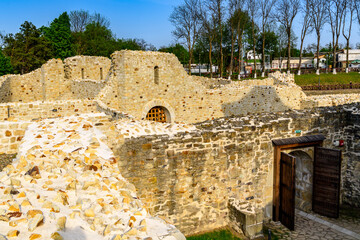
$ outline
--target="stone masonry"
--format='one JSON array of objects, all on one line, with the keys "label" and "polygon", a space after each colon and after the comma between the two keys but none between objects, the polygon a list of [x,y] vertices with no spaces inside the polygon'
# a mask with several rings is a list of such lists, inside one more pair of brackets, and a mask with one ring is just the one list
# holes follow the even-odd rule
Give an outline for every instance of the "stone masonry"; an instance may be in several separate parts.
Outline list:
[{"label": "stone masonry", "polygon": [[[101,122],[91,123],[97,137],[100,131],[107,137],[101,138],[101,144],[106,144],[113,153],[120,173],[127,181],[135,186],[137,195],[148,212],[153,216],[158,216],[175,226],[187,236],[228,226],[237,231],[241,231],[251,238],[261,235],[263,221],[272,218],[274,152],[271,141],[275,139],[317,134],[326,136],[325,147],[334,148],[333,140],[345,140],[345,146],[340,148],[343,152],[341,202],[360,207],[360,158],[359,139],[360,113],[360,94],[308,96],[295,84],[293,75],[275,73],[267,79],[235,82],[188,76],[177,58],[172,54],[152,52],[119,51],[113,54],[111,59],[99,57],[79,56],[63,60],[52,59],[41,68],[25,75],[7,75],[0,78],[0,154],[16,154],[24,140],[24,136],[34,122],[45,121],[49,126],[54,124],[57,134],[64,132],[72,137],[71,132],[80,130],[57,127],[64,117],[85,116],[90,119],[101,112]],[[309,200],[312,186],[311,169],[313,158],[311,149],[300,149],[298,153],[297,184],[297,206],[304,211],[310,210]],[[167,124],[143,121],[152,107],[162,107],[169,118]],[[54,136],[42,129],[38,131],[50,136],[46,144],[52,144]],[[33,156],[23,156],[35,165]],[[95,141],[92,147],[97,148],[99,143]],[[39,147],[34,145],[34,151]],[[71,144],[78,144],[75,140]]]}]

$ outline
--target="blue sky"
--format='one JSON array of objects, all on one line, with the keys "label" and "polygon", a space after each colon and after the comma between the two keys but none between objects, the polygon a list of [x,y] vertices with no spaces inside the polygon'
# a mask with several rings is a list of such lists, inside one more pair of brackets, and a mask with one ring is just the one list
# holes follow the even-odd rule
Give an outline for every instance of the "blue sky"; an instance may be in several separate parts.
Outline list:
[{"label": "blue sky", "polygon": [[[171,34],[173,27],[169,21],[169,17],[172,11],[174,6],[178,5],[184,1],[180,0],[84,0],[39,0],[35,1],[29,0],[0,0],[0,32],[5,33],[16,33],[21,25],[25,20],[30,21],[38,27],[49,24],[55,18],[65,11],[80,10],[80,9],[87,10],[91,13],[97,12],[108,18],[111,23],[110,27],[114,34],[119,38],[141,38],[158,47],[165,46],[175,42],[174,38]],[[360,41],[360,30],[358,24],[354,24],[351,43],[354,45]],[[330,29],[328,26],[323,30],[322,41],[323,45],[331,42],[331,36]],[[294,27],[295,34],[299,37],[301,28],[297,20]],[[313,34],[306,39],[306,44],[311,43],[316,41],[315,34]],[[344,42],[342,35],[340,42]]]},{"label": "blue sky", "polygon": [[173,6],[180,4],[182,0],[96,0],[39,0],[35,1],[27,0],[0,0],[0,32],[5,33],[14,33],[18,32],[20,26],[25,20],[30,21],[38,27],[49,24],[55,18],[65,11],[80,10],[80,9],[87,10],[91,13],[96,11],[109,19],[111,23],[110,27],[113,32],[119,38],[142,38],[158,47],[171,44],[174,40],[171,34],[172,26],[168,19],[173,9]]}]

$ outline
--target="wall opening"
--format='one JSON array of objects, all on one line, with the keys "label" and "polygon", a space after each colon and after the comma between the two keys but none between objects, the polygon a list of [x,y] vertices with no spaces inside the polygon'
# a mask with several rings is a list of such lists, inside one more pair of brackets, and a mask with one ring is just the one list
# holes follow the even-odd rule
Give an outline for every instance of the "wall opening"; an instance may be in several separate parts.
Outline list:
[{"label": "wall opening", "polygon": [[295,176],[295,207],[303,211],[308,212],[312,210],[312,202],[313,180],[313,158],[309,154],[301,150],[291,151],[290,155],[296,157]]},{"label": "wall opening", "polygon": [[100,80],[103,80],[103,68],[100,68]]},{"label": "wall opening", "polygon": [[83,80],[85,77],[84,72],[84,68],[81,69],[81,74]]},{"label": "wall opening", "polygon": [[147,114],[146,119],[150,121],[154,121],[163,123],[170,122],[171,122],[170,115],[169,111],[164,107],[160,106],[156,106],[152,108],[151,108],[149,112]]},{"label": "wall opening", "polygon": [[154,80],[155,84],[159,84],[159,68],[160,67],[156,66],[154,68]]}]

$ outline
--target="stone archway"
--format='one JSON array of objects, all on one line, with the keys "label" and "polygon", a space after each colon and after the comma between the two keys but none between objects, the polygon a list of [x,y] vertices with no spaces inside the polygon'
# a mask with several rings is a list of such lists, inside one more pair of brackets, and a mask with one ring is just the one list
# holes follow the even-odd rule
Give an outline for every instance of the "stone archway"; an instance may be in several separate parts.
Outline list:
[{"label": "stone archway", "polygon": [[[162,111],[165,115],[166,120],[165,122],[169,123],[173,123],[175,120],[175,114],[173,108],[166,102],[165,101],[156,99],[147,103],[144,108],[141,117],[142,115],[142,120],[146,120],[149,116],[149,113],[153,110],[159,109],[158,110],[158,112],[162,113]],[[153,113],[156,114],[156,112]],[[164,121],[159,121],[162,122]]]},{"label": "stone archway", "polygon": [[290,155],[296,157],[295,178],[295,207],[303,211],[308,212],[312,210],[312,202],[313,180],[313,159],[312,154],[308,154],[306,151],[300,150],[290,152]]}]

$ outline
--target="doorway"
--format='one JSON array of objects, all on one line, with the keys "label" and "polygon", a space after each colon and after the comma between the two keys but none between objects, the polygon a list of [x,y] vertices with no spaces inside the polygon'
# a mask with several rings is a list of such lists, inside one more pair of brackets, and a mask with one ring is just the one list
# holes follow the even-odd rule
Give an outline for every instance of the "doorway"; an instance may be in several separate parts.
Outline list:
[{"label": "doorway", "polygon": [[301,148],[305,148],[314,147],[314,158],[312,176],[308,176],[312,179],[312,210],[319,214],[330,217],[338,217],[339,213],[340,186],[341,168],[341,151],[321,147],[325,138],[323,135],[314,135],[294,138],[273,140],[274,150],[274,176],[273,217],[274,221],[279,221],[290,230],[294,230],[295,222],[295,218],[296,178],[296,155],[296,151],[292,151],[293,155],[286,153],[287,152]]}]

